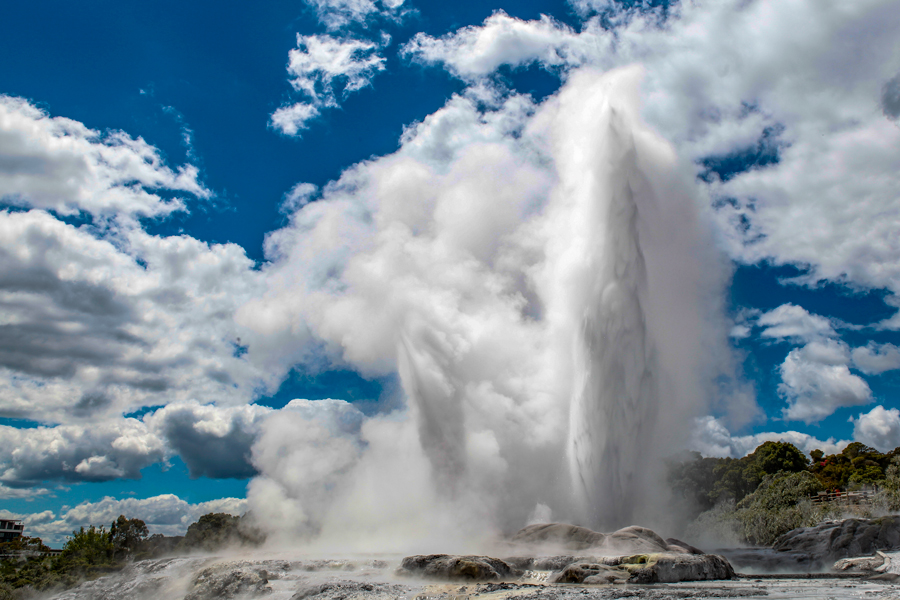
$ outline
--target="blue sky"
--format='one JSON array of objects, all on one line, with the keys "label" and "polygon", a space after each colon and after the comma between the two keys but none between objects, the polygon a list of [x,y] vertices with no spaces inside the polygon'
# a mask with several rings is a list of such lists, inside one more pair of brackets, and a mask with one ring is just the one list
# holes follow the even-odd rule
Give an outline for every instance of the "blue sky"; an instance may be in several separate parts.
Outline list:
[{"label": "blue sky", "polygon": [[[25,519],[30,531],[56,542],[79,524],[110,521],[122,511],[146,519],[154,531],[176,534],[203,512],[272,508],[272,518],[301,512],[297,527],[328,521],[313,489],[350,489],[394,422],[396,440],[419,431],[411,451],[440,472],[429,431],[447,445],[456,417],[463,421],[460,456],[512,462],[504,409],[537,423],[541,410],[566,412],[574,391],[565,366],[544,374],[547,363],[578,366],[553,344],[569,330],[554,301],[578,294],[553,275],[554,248],[569,237],[552,217],[574,156],[565,150],[601,109],[579,108],[599,87],[632,128],[643,181],[669,181],[671,195],[673,239],[634,236],[650,266],[648,281],[634,288],[647,328],[645,366],[669,387],[651,400],[684,416],[670,443],[712,455],[741,455],[768,438],[833,452],[854,439],[886,451],[900,445],[899,199],[900,5],[883,0],[830,9],[811,1],[776,7],[760,2],[635,3],[600,0],[460,4],[357,0],[256,3],[14,3],[0,22],[0,171],[3,328],[0,337],[0,508]],[[559,454],[566,427],[551,422],[519,433]],[[519,354],[527,347],[549,353],[541,368],[526,367]],[[688,291],[654,273],[654,263],[680,273]],[[577,143],[605,148],[608,132]],[[309,473],[275,456],[316,465]],[[585,239],[614,235],[608,223]],[[609,195],[627,169],[610,173]]]}]

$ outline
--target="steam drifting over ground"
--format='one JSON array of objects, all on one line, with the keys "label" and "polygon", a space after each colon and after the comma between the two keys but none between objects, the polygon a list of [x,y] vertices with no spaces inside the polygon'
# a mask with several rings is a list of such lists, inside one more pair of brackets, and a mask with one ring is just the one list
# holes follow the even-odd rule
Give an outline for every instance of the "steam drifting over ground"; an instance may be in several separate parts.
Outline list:
[{"label": "steam drifting over ground", "polygon": [[344,402],[295,402],[263,424],[252,461],[261,474],[249,487],[249,507],[274,532],[295,540],[297,533],[371,550],[409,549],[440,541],[442,549],[471,547],[499,532],[516,530],[538,515],[609,530],[653,517],[659,456],[685,444],[692,418],[706,413],[712,378],[728,367],[724,324],[719,303],[726,272],[713,250],[692,181],[683,179],[675,151],[639,120],[641,68],[632,67],[604,73],[588,68],[572,74],[559,94],[538,106],[524,96],[496,97],[488,87],[474,87],[407,132],[398,153],[358,165],[292,214],[290,226],[269,236],[269,294],[239,313],[240,323],[261,333],[305,322],[337,361],[374,376],[398,372],[407,406],[369,419]]}]

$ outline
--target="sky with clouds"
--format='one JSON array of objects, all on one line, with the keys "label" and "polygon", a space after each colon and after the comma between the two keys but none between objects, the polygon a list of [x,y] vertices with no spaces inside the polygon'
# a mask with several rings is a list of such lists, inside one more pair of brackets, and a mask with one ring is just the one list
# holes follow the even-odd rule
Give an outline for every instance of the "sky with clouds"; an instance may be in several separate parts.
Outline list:
[{"label": "sky with clouds", "polygon": [[[887,451],[900,441],[900,1],[866,0],[838,5],[818,2],[586,0],[448,4],[398,0],[293,0],[224,7],[207,2],[104,5],[38,0],[6,8],[1,31],[0,94],[0,508],[55,545],[79,525],[109,523],[121,514],[145,519],[152,532],[177,534],[205,511],[253,512],[268,522],[343,538],[354,524],[402,519],[434,523],[435,487],[449,487],[459,499],[446,516],[502,478],[524,501],[492,492],[486,520],[502,529],[541,505],[567,516],[579,510],[528,486],[526,470],[591,463],[577,451],[579,431],[623,419],[648,438],[662,420],[673,424],[653,456],[688,448],[713,456],[742,456],[767,439],[834,453],[853,440]],[[577,411],[581,390],[632,397],[602,413]]]}]

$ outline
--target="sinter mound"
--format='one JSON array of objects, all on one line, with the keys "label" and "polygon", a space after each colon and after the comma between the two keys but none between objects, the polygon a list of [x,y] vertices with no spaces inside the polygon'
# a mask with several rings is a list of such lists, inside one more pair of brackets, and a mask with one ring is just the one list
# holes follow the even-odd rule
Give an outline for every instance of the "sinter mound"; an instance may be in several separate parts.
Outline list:
[{"label": "sinter mound", "polygon": [[[516,556],[502,560],[484,556],[421,555],[406,557],[397,573],[401,575],[448,581],[499,581],[516,579],[526,571],[553,571],[548,578],[553,583],[655,583],[729,579],[735,574],[727,560],[720,556],[703,553],[694,547],[674,539],[665,540],[651,530],[633,525],[610,534],[599,533],[582,527],[564,524],[542,524],[525,527],[509,540],[510,546],[517,551],[529,551],[527,556]],[[567,554],[547,556],[546,552],[569,552],[574,551],[586,553],[578,556]]]}]

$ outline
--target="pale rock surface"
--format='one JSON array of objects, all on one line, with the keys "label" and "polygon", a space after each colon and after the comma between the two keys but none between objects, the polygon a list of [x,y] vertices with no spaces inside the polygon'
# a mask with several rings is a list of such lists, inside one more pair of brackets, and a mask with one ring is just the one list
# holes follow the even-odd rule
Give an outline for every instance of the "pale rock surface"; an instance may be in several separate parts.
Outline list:
[{"label": "pale rock surface", "polygon": [[872,519],[848,519],[828,522],[812,527],[794,529],[782,536],[773,544],[773,549],[778,552],[803,553],[809,555],[814,563],[830,564],[841,558],[866,556],[870,556],[879,550],[888,550],[900,548],[900,517],[894,516]]},{"label": "pale rock surface", "polygon": [[686,554],[660,553],[619,557],[608,557],[597,563],[578,563],[570,565],[550,579],[554,583],[584,583],[589,584],[612,583],[634,583],[638,584],[667,583],[732,579],[735,574],[730,564],[721,556],[709,554],[700,555]]},{"label": "pale rock surface", "polygon": [[459,556],[439,554],[433,555],[417,555],[404,558],[397,572],[398,575],[417,577],[447,581],[500,581],[514,579],[522,575],[522,571],[502,560],[485,556]]}]

